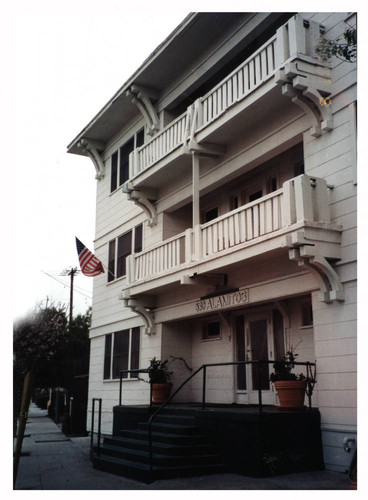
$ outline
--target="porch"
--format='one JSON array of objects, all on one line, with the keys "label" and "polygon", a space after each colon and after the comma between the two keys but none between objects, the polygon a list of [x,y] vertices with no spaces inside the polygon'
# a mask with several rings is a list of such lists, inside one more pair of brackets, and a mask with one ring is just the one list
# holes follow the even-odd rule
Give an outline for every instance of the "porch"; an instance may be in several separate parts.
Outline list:
[{"label": "porch", "polygon": [[[114,417],[113,435],[105,438],[103,444],[93,446],[92,458],[95,468],[137,479],[144,482],[151,482],[160,478],[165,478],[231,472],[254,477],[265,477],[293,472],[320,470],[324,469],[320,425],[320,413],[317,409],[281,412],[275,407],[265,406],[260,414],[258,408],[242,405],[208,405],[204,411],[198,404],[188,404],[184,405],[173,404],[166,407],[152,428],[152,444],[149,444],[148,422],[154,408],[147,406],[114,406]],[[153,460],[150,468],[150,455]]]}]

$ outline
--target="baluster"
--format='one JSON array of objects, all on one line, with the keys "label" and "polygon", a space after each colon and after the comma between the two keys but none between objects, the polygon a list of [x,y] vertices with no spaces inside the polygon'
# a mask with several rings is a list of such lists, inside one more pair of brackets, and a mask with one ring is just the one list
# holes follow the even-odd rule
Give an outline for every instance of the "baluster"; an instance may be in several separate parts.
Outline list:
[{"label": "baluster", "polygon": [[243,242],[246,240],[246,219],[245,212],[243,209],[240,213],[240,241]]},{"label": "baluster", "polygon": [[237,101],[239,97],[238,94],[238,71],[232,78],[232,101],[233,103]]},{"label": "baluster", "polygon": [[256,71],[255,76],[255,85],[257,85],[261,82],[262,78],[261,61],[261,59],[260,54],[257,54],[256,58],[255,56],[255,67]]},{"label": "baluster", "polygon": [[202,255],[203,257],[207,255],[207,234],[208,228],[204,228],[202,231]]},{"label": "baluster", "polygon": [[239,244],[240,240],[240,235],[239,218],[239,213],[235,213],[237,214],[234,214],[234,221],[235,239],[235,244]]},{"label": "baluster", "polygon": [[213,226],[213,252],[216,253],[218,252],[218,223],[215,223]]},{"label": "baluster", "polygon": [[255,82],[255,69],[254,65],[255,63],[254,59],[249,62],[249,87],[250,91],[254,86]]},{"label": "baluster", "polygon": [[260,203],[259,206],[259,222],[260,220],[259,229],[259,234],[261,235],[265,234],[266,230],[266,220],[267,216],[265,213],[265,203]]},{"label": "baluster", "polygon": [[223,220],[224,226],[223,231],[224,229],[224,247],[226,250],[229,246],[229,233],[228,224],[228,220],[227,218]]},{"label": "baluster", "polygon": [[249,240],[253,239],[253,210],[254,209],[250,208],[246,211],[247,225],[247,240]]},{"label": "baluster", "polygon": [[253,230],[253,234],[254,238],[258,237],[259,235],[259,207],[258,205],[254,205],[253,208],[253,224],[254,222]]},{"label": "baluster", "polygon": [[218,247],[219,251],[223,250],[224,246],[224,242],[223,227],[223,222],[222,220],[218,222],[218,235],[219,245]]},{"label": "baluster", "polygon": [[234,218],[235,217],[231,216],[228,218],[229,224],[229,236],[230,246],[234,246],[235,241],[234,238]]},{"label": "baluster", "polygon": [[266,226],[266,228],[265,228],[267,233],[272,232],[273,221],[272,208],[272,199],[268,199],[265,203]]},{"label": "baluster", "polygon": [[261,64],[262,76],[262,80],[264,80],[268,74],[267,61],[267,56],[266,49],[263,49],[260,55],[261,57]]},{"label": "baluster", "polygon": [[272,198],[272,206],[273,222],[272,224],[273,230],[277,230],[280,228],[279,219],[280,221],[279,215],[280,211],[279,206],[279,196]]}]

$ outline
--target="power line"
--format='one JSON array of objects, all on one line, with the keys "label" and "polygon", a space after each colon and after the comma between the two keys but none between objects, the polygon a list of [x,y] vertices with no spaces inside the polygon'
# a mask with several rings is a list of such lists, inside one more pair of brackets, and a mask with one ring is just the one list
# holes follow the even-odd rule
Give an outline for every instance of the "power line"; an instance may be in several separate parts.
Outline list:
[{"label": "power line", "polygon": [[[70,288],[70,284],[66,283],[59,279],[46,272],[42,270],[40,271],[49,277],[53,279],[64,286],[65,288],[65,286],[69,288]],[[75,290],[76,292],[86,297],[91,300],[92,300],[92,297],[76,289]]]}]

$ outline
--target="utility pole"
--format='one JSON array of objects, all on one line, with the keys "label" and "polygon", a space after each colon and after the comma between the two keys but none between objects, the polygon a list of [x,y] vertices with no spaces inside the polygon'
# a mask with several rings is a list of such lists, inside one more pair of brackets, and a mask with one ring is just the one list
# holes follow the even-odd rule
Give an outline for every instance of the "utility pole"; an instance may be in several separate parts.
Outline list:
[{"label": "utility pole", "polygon": [[74,276],[78,274],[79,273],[78,269],[76,267],[62,271],[61,275],[64,276],[70,276],[71,283],[70,284],[70,295],[69,314],[69,330],[71,327],[73,315],[73,294],[74,280]]}]

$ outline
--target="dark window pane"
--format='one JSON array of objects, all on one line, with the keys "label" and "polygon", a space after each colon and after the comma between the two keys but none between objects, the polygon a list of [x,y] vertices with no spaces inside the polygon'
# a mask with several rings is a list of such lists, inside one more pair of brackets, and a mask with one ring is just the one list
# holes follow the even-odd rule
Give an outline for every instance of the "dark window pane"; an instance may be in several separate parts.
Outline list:
[{"label": "dark window pane", "polygon": [[249,202],[255,201],[256,200],[262,197],[262,190],[260,190],[256,192],[251,194],[249,197]]},{"label": "dark window pane", "polygon": [[304,174],[304,161],[299,161],[301,162],[296,163],[293,168],[294,170],[294,177],[298,176],[302,174]]},{"label": "dark window pane", "polygon": [[216,207],[210,210],[205,213],[205,223],[210,221],[218,217],[218,208]]},{"label": "dark window pane", "polygon": [[138,253],[142,251],[142,241],[143,225],[141,224],[135,228],[135,232],[134,251],[136,253]]},{"label": "dark window pane", "polygon": [[211,322],[207,323],[207,338],[212,338],[219,337],[220,335],[220,321],[213,321],[215,322]]},{"label": "dark window pane", "polygon": [[112,338],[112,334],[109,334],[105,336],[105,343],[104,364],[104,379],[110,379],[111,377],[111,350]]},{"label": "dark window pane", "polygon": [[114,281],[115,277],[115,240],[109,242],[109,247],[108,268],[108,282]]},{"label": "dark window pane", "polygon": [[113,192],[117,187],[117,177],[118,157],[118,153],[116,152],[112,155],[111,160],[111,192]]},{"label": "dark window pane", "polygon": [[[236,341],[237,361],[245,361],[245,355],[246,357],[245,348],[245,339],[244,320],[244,316],[236,316]],[[237,386],[238,390],[246,390],[247,386],[246,385],[246,372],[245,365],[237,365]]]},{"label": "dark window pane", "polygon": [[118,238],[118,244],[117,267],[117,278],[126,275],[126,257],[131,254],[132,244],[132,232],[130,231]]},{"label": "dark window pane", "polygon": [[137,132],[136,137],[136,146],[137,148],[143,145],[144,143],[144,128],[141,129],[141,130]]},{"label": "dark window pane", "polygon": [[[129,347],[129,330],[125,330],[114,334],[113,362],[113,379],[118,379],[120,376],[120,371],[128,369]],[[127,378],[129,374],[123,374],[123,378]]]},{"label": "dark window pane", "polygon": [[[262,319],[260,320],[250,321],[249,325],[252,354],[252,360],[268,360],[267,326],[267,319]],[[263,363],[258,366],[258,364],[252,364],[252,370],[253,390],[258,390],[259,386],[263,390],[269,390],[269,368],[267,363]]]},{"label": "dark window pane", "polygon": [[120,148],[120,158],[119,181],[119,186],[126,182],[129,178],[129,154],[133,151],[134,147],[134,139],[132,138],[125,144]]},{"label": "dark window pane", "polygon": [[[139,369],[139,361],[140,339],[140,329],[141,328],[137,327],[132,329],[131,348],[131,363],[130,368],[133,369]],[[134,378],[138,376],[138,375],[139,374],[134,372],[130,374],[130,377]]]},{"label": "dark window pane", "polygon": [[310,301],[302,303],[301,309],[302,315],[302,326],[309,326],[313,325],[313,314],[312,305]]}]

